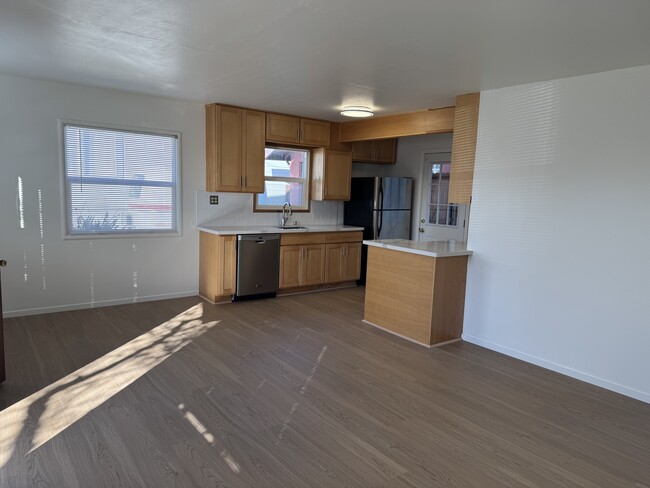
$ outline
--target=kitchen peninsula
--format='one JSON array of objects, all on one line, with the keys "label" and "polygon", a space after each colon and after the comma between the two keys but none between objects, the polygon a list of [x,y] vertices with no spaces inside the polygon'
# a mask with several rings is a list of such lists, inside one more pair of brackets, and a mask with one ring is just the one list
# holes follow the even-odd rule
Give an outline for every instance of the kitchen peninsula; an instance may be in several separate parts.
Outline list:
[{"label": "kitchen peninsula", "polygon": [[364,322],[425,346],[429,347],[459,340],[462,332],[467,266],[468,257],[472,254],[464,242],[450,241],[421,242],[401,239],[369,240],[362,243],[368,246],[368,256],[364,314]]}]

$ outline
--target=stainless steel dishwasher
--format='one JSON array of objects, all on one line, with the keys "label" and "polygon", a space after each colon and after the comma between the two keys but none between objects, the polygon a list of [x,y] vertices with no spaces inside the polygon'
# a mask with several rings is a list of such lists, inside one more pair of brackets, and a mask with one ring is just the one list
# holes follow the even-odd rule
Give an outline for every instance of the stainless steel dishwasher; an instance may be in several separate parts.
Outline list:
[{"label": "stainless steel dishwasher", "polygon": [[253,235],[238,235],[237,242],[237,275],[236,294],[232,300],[271,297],[276,297],[279,281],[280,234],[255,234]]}]

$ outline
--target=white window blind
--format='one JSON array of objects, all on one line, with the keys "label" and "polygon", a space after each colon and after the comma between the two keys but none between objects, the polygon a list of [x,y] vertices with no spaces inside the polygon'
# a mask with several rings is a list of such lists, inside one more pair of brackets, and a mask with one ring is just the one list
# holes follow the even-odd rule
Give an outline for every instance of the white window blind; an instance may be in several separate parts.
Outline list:
[{"label": "white window blind", "polygon": [[67,234],[71,236],[107,234],[177,233],[178,197],[177,187],[178,175],[178,137],[174,135],[137,132],[64,123],[63,127],[67,222]]}]

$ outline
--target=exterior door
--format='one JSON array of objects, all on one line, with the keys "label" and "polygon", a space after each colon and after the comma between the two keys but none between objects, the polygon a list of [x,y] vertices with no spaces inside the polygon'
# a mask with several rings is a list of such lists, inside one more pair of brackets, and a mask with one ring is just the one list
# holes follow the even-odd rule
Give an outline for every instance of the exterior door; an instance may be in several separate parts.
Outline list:
[{"label": "exterior door", "polygon": [[463,204],[457,205],[448,203],[449,181],[451,166],[451,153],[424,153],[421,183],[421,199],[419,207],[418,232],[416,232],[418,241],[449,240],[466,241],[469,205]]}]

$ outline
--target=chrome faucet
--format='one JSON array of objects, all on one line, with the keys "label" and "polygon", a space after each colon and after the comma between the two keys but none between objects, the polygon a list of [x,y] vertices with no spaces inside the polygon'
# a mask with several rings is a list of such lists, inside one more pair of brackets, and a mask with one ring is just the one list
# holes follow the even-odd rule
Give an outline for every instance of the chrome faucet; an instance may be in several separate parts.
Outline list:
[{"label": "chrome faucet", "polygon": [[288,219],[292,214],[292,209],[291,205],[287,202],[283,203],[282,211],[281,226],[284,227],[286,226]]}]

